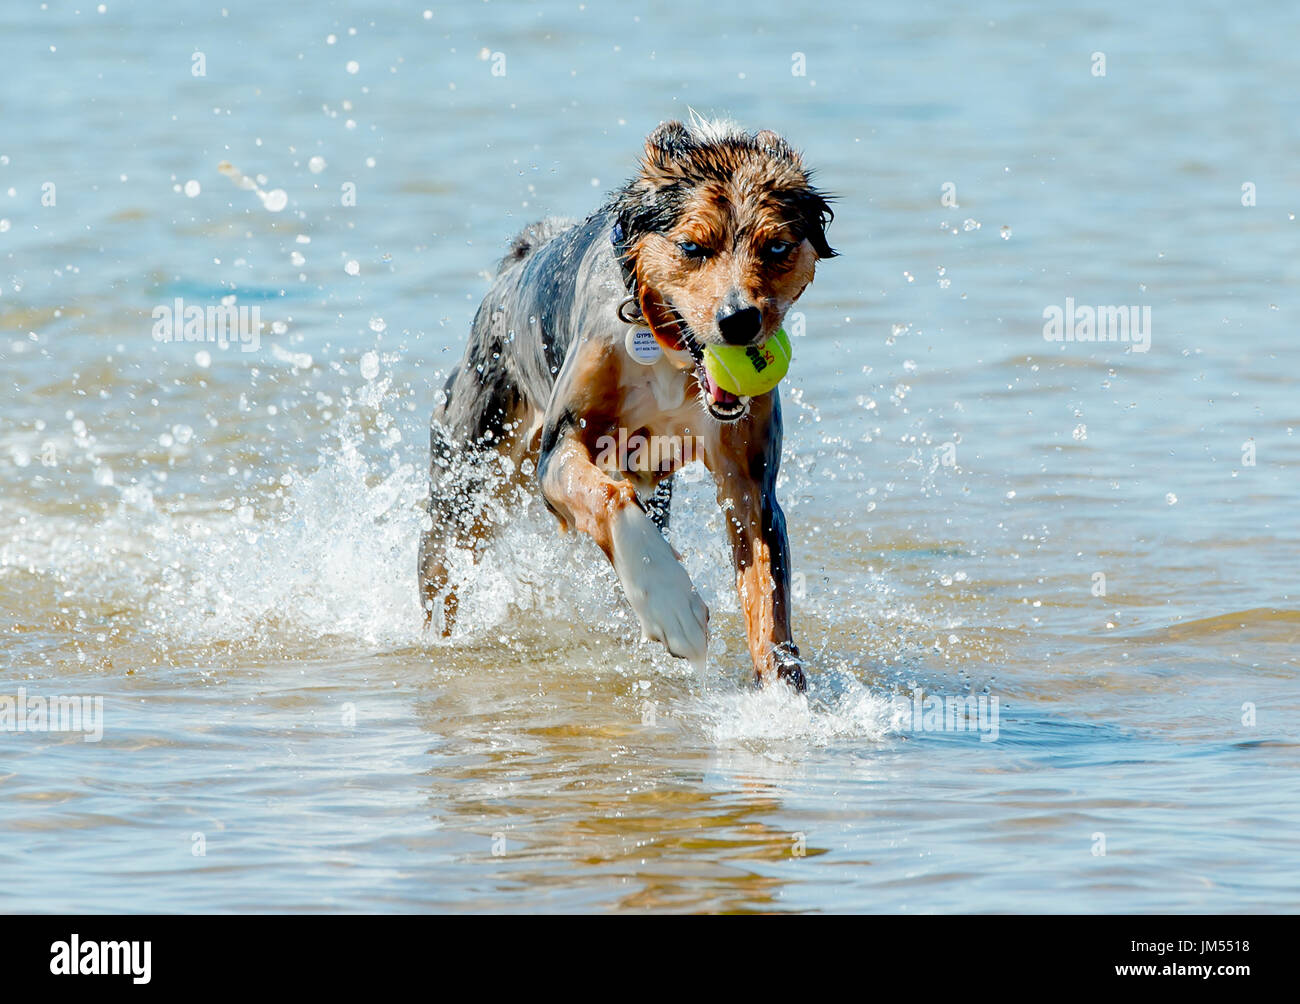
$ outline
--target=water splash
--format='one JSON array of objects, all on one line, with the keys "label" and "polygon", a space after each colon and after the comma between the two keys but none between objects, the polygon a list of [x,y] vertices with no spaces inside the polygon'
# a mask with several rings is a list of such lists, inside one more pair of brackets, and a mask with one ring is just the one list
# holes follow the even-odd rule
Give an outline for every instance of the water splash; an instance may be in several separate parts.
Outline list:
[{"label": "water splash", "polygon": [[878,743],[897,732],[890,698],[868,687],[845,667],[828,667],[816,675],[807,694],[801,695],[784,686],[706,693],[699,701],[705,734],[713,745],[723,748],[737,748],[778,761],[802,758],[809,748],[828,746],[845,739]]}]

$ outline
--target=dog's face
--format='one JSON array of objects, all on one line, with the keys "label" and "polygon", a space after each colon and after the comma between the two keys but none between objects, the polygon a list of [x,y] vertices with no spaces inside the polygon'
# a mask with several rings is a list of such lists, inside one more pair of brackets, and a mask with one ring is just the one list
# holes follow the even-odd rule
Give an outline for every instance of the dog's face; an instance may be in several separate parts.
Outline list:
[{"label": "dog's face", "polygon": [[834,256],[824,234],[831,215],[826,196],[814,189],[797,153],[773,131],[746,134],[725,126],[668,122],[649,136],[639,174],[620,196],[617,209],[635,272],[642,311],[659,340],[669,347],[687,349],[694,356],[705,405],[718,420],[733,420],[745,414],[747,402],[712,385],[698,360],[706,344],[760,345],[780,327],[787,311],[813,279],[817,259]]}]

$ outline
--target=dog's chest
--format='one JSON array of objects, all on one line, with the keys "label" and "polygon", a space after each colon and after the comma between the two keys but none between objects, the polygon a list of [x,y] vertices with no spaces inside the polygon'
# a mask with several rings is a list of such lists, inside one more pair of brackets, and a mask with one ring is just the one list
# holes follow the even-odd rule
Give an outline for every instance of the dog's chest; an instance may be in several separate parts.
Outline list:
[{"label": "dog's chest", "polygon": [[671,434],[691,425],[699,425],[704,417],[693,395],[687,393],[694,385],[687,372],[675,368],[665,359],[652,366],[637,366],[634,372],[625,373],[622,422],[631,429],[646,428],[656,432]]}]

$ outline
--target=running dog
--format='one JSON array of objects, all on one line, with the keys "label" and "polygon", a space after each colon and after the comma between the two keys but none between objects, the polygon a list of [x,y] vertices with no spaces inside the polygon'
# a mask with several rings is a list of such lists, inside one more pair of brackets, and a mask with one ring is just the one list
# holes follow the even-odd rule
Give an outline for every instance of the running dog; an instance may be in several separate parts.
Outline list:
[{"label": "running dog", "polygon": [[600,445],[643,438],[697,444],[693,452],[712,473],[726,521],[750,652],[759,686],[778,679],[801,691],[807,683],[790,625],[790,556],[784,515],[774,493],[783,442],[778,390],[748,399],[720,388],[701,362],[705,345],[762,346],[814,278],[816,262],[836,254],[827,241],[831,197],[813,187],[799,154],[773,131],[747,133],[730,124],[695,120],[663,123],[649,135],[637,175],[583,222],[547,219],[516,237],[474,319],[464,358],[450,375],[431,422],[430,526],[422,536],[419,558],[421,600],[429,626],[440,611],[442,634],[450,635],[458,611],[448,552],[459,547],[480,555],[494,525],[508,517],[508,492],[533,482],[562,527],[589,534],[609,559],[646,638],[662,642],[672,655],[704,664],[709,614],[666,538],[677,453],[650,465]]}]

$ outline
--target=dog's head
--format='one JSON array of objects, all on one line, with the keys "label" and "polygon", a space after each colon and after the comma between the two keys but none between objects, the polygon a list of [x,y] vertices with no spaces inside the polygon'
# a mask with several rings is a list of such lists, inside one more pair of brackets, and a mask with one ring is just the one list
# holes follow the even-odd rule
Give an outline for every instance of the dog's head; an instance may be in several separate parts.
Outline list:
[{"label": "dog's head", "polygon": [[623,236],[626,259],[635,274],[641,310],[657,338],[667,347],[688,350],[694,356],[706,407],[719,420],[732,420],[744,414],[748,403],[710,384],[698,362],[706,344],[748,345],[762,343],[780,327],[787,311],[813,279],[817,259],[835,256],[824,232],[832,217],[828,196],[814,188],[798,153],[773,131],[746,133],[726,123],[672,121],[660,125],[648,138],[639,173],[618,196],[614,207]]}]

